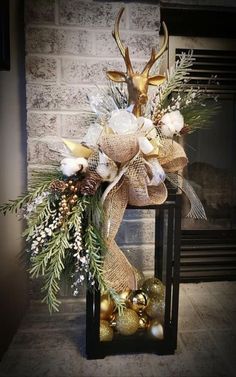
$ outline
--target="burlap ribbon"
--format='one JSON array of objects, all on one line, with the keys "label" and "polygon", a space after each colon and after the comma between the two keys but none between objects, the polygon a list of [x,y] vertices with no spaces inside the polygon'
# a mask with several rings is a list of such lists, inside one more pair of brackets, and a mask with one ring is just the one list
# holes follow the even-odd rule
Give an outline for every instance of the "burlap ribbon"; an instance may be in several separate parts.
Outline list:
[{"label": "burlap ribbon", "polygon": [[[123,218],[125,210],[128,204],[136,206],[145,206],[153,204],[159,205],[165,202],[168,193],[165,185],[162,181],[157,185],[150,185],[152,172],[148,163],[148,157],[139,152],[135,135],[110,135],[104,135],[100,141],[100,147],[112,160],[123,164],[120,169],[120,173],[116,180],[110,184],[104,194],[103,201],[105,215],[105,219],[103,229],[103,234],[106,241],[107,251],[104,260],[103,270],[106,281],[109,286],[119,292],[128,289],[137,289],[137,285],[135,268],[132,266],[122,251],[115,242],[115,238]],[[187,163],[187,157],[181,145],[174,141],[167,139],[162,142],[158,156],[158,160],[165,172],[175,172],[183,168]]]}]

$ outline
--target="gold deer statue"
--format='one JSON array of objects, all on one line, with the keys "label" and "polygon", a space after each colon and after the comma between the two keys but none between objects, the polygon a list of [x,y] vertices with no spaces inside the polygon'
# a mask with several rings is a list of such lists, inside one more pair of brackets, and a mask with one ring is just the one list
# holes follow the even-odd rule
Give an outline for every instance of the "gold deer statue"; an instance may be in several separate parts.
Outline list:
[{"label": "gold deer statue", "polygon": [[134,105],[132,113],[138,117],[142,115],[142,106],[146,104],[148,99],[147,93],[148,91],[148,85],[152,85],[156,86],[159,85],[165,81],[165,76],[159,75],[149,76],[150,69],[156,61],[160,58],[167,48],[168,44],[168,31],[166,26],[163,21],[164,37],[164,41],[162,46],[158,54],[155,49],[152,49],[151,56],[149,60],[141,73],[137,72],[134,72],[129,55],[129,51],[128,47],[125,48],[120,38],[119,31],[119,26],[120,20],[125,8],[121,8],[116,18],[114,30],[112,34],[121,53],[124,59],[126,65],[127,71],[126,73],[117,71],[107,71],[107,75],[109,79],[115,82],[126,82],[128,89],[128,99],[129,105]]}]

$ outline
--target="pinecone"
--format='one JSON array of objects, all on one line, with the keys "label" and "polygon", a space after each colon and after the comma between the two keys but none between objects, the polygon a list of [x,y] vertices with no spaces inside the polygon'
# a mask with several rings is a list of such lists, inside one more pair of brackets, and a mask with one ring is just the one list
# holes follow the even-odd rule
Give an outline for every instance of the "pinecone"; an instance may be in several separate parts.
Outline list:
[{"label": "pinecone", "polygon": [[52,191],[56,191],[63,192],[66,188],[66,183],[63,181],[56,179],[55,179],[51,182],[50,187],[50,188]]},{"label": "pinecone", "polygon": [[80,189],[80,193],[83,195],[94,195],[101,183],[102,179],[95,171],[87,171],[87,173],[85,177],[81,182]]}]

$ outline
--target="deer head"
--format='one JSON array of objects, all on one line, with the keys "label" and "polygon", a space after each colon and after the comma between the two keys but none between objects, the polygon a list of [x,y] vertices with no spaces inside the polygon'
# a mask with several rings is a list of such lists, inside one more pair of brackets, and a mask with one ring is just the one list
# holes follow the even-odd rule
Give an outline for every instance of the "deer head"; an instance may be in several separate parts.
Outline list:
[{"label": "deer head", "polygon": [[116,18],[114,30],[112,34],[116,42],[122,56],[123,56],[127,69],[126,73],[117,71],[107,71],[107,75],[110,80],[117,82],[123,82],[127,83],[129,99],[128,97],[129,105],[134,104],[133,113],[137,116],[141,116],[142,110],[142,105],[146,105],[148,98],[147,94],[148,90],[148,85],[152,85],[156,86],[161,84],[165,80],[165,76],[159,75],[149,76],[150,69],[157,60],[164,53],[167,48],[168,42],[168,34],[167,27],[163,21],[164,35],[164,41],[162,46],[158,54],[155,49],[152,49],[151,56],[149,60],[141,73],[137,72],[134,72],[129,55],[129,50],[127,46],[126,49],[120,39],[119,30],[119,25],[121,17],[124,11],[124,8],[121,8]]}]

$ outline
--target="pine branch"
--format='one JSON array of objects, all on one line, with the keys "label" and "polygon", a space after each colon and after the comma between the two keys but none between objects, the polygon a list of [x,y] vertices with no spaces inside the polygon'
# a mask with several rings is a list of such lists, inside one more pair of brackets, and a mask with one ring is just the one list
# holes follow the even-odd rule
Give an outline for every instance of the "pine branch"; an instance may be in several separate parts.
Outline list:
[{"label": "pine branch", "polygon": [[46,191],[49,187],[53,178],[58,177],[58,171],[54,171],[49,173],[50,172],[42,173],[44,172],[35,173],[35,181],[34,179],[29,187],[29,189],[26,193],[19,196],[14,200],[10,200],[6,203],[1,204],[0,206],[0,210],[4,215],[8,212],[13,213],[17,213],[23,206],[32,202],[41,194]]},{"label": "pine branch", "polygon": [[180,86],[185,82],[188,81],[189,70],[193,63],[192,52],[187,54],[182,54],[180,59],[176,62],[174,67],[167,71],[167,79],[163,84],[158,87],[156,94],[152,102],[153,102],[151,112],[153,120],[157,113],[161,109],[165,108],[165,105],[169,95]]}]

